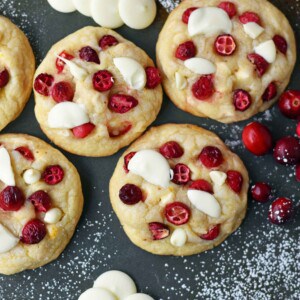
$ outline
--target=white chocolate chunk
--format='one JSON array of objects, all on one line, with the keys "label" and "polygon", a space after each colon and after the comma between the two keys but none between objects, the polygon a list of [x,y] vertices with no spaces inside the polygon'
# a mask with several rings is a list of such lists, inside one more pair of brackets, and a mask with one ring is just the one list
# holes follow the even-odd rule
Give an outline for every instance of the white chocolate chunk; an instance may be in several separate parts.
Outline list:
[{"label": "white chocolate chunk", "polygon": [[15,247],[18,244],[19,240],[19,239],[14,236],[10,231],[1,224],[0,225],[0,253],[5,253],[9,251]]},{"label": "white chocolate chunk", "polygon": [[4,147],[0,147],[0,180],[4,183],[9,186],[15,186],[15,181],[14,172],[11,164],[11,160],[8,152]]},{"label": "white chocolate chunk", "polygon": [[105,289],[101,288],[90,288],[80,295],[79,299],[77,300],[118,300],[111,292]]},{"label": "white chocolate chunk", "polygon": [[273,40],[269,40],[260,44],[254,48],[255,53],[261,56],[269,63],[273,63],[276,59],[276,46]]},{"label": "white chocolate chunk", "polygon": [[80,13],[86,16],[90,17],[91,15],[91,0],[72,0],[75,7]]},{"label": "white chocolate chunk", "polygon": [[23,174],[23,179],[26,184],[30,185],[35,183],[39,181],[41,177],[41,172],[38,170],[34,169],[30,168],[32,169],[27,169]]},{"label": "white chocolate chunk", "polygon": [[264,32],[264,28],[260,26],[260,25],[255,22],[250,22],[243,25],[243,26],[245,33],[251,37],[252,39],[256,39],[258,37]]},{"label": "white chocolate chunk", "polygon": [[187,81],[186,79],[181,73],[177,72],[175,74],[175,80],[176,86],[178,90],[182,90],[186,88],[187,86]]},{"label": "white chocolate chunk", "polygon": [[185,245],[187,240],[187,235],[185,230],[181,228],[176,228],[178,229],[175,229],[171,236],[170,241],[173,246],[177,247],[181,247]]},{"label": "white chocolate chunk", "polygon": [[51,128],[72,129],[73,128],[89,122],[89,118],[84,108],[80,105],[76,103],[72,102],[62,102],[55,105],[50,111],[48,115],[48,126]]},{"label": "white chocolate chunk", "polygon": [[102,288],[107,290],[116,295],[118,299],[122,300],[131,295],[137,293],[136,285],[135,284],[133,280],[126,274],[122,272],[114,270],[112,270],[104,273],[98,277],[96,281],[94,283],[94,288]]},{"label": "white chocolate chunk", "polygon": [[63,13],[67,13],[74,12],[76,9],[72,1],[73,0],[48,0],[48,2],[52,7],[54,9],[58,11]]},{"label": "white chocolate chunk", "polygon": [[69,68],[70,72],[76,79],[81,81],[85,80],[88,75],[88,72],[84,69],[80,67],[75,63],[70,60],[68,60],[62,57],[57,55],[57,57],[65,63]]},{"label": "white chocolate chunk", "polygon": [[211,171],[209,174],[210,177],[214,184],[219,185],[217,186],[222,186],[225,182],[227,178],[227,174],[223,172],[219,171]]},{"label": "white chocolate chunk", "polygon": [[201,34],[208,36],[216,35],[221,33],[225,33],[229,34],[232,30],[232,23],[227,13],[222,9],[215,7],[204,7],[196,10],[192,12],[189,19],[188,26],[188,31],[190,36],[192,37],[196,35]]},{"label": "white chocolate chunk", "polygon": [[197,74],[203,75],[212,74],[216,72],[216,68],[214,64],[208,60],[201,58],[200,58],[194,57],[196,58],[192,58],[185,61],[184,64],[188,69]]},{"label": "white chocolate chunk", "polygon": [[175,198],[175,194],[172,192],[170,192],[166,194],[161,197],[160,202],[160,204],[159,202],[160,206],[164,207],[168,204],[174,202]]},{"label": "white chocolate chunk", "polygon": [[136,293],[138,294],[134,294],[129,296],[124,299],[125,300],[154,300],[153,298],[148,295],[141,293]]},{"label": "white chocolate chunk", "polygon": [[61,210],[58,208],[53,208],[51,209],[45,213],[44,218],[43,218],[46,223],[50,224],[54,224],[58,223],[61,219],[63,214]]},{"label": "white chocolate chunk", "polygon": [[221,209],[220,205],[214,196],[209,193],[203,191],[197,190],[188,190],[187,194],[189,199],[194,206],[200,211],[212,217],[216,218],[220,217],[221,213]]}]

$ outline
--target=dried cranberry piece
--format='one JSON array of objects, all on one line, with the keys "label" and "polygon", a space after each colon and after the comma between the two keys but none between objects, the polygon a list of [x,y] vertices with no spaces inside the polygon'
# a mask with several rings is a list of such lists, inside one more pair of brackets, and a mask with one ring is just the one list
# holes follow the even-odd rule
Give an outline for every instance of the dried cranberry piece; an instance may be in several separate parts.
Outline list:
[{"label": "dried cranberry piece", "polygon": [[54,82],[54,77],[51,75],[45,73],[41,73],[43,74],[39,74],[35,79],[34,84],[34,89],[40,94],[44,96],[49,96],[50,94],[50,89],[52,85]]},{"label": "dried cranberry piece", "polygon": [[183,61],[184,61],[191,58],[195,57],[196,53],[196,48],[195,44],[191,41],[187,41],[187,42],[180,44],[177,49],[175,53],[175,57]]},{"label": "dried cranberry piece", "polygon": [[85,124],[75,127],[72,130],[72,132],[75,137],[75,138],[82,139],[86,137],[94,130],[95,126],[94,124],[90,123],[85,123]]},{"label": "dried cranberry piece", "polygon": [[96,51],[92,48],[89,46],[88,46],[81,48],[79,51],[79,57],[83,60],[88,62],[92,62],[98,64],[100,64],[100,60],[98,55]]},{"label": "dried cranberry piece", "polygon": [[94,89],[100,92],[102,92],[110,90],[114,84],[114,81],[113,76],[109,71],[105,70],[100,70],[93,75],[93,79],[92,80]]},{"label": "dried cranberry piece", "polygon": [[145,69],[147,78],[146,87],[150,89],[154,89],[155,88],[159,85],[160,85],[162,80],[158,69],[154,67],[148,67]]},{"label": "dried cranberry piece", "polygon": [[219,236],[220,232],[220,225],[218,224],[209,229],[209,231],[205,234],[200,235],[200,238],[206,240],[212,240],[216,239]]},{"label": "dried cranberry piece", "polygon": [[68,101],[72,101],[74,97],[74,90],[72,86],[69,82],[62,81],[57,83],[53,86],[53,87],[51,95],[55,102],[59,103],[61,102]]},{"label": "dried cranberry piece", "polygon": [[110,35],[106,35],[102,37],[99,42],[99,45],[102,50],[105,50],[110,47],[113,46],[117,45],[119,43],[117,39],[114,36]]},{"label": "dried cranberry piece", "polygon": [[214,91],[213,76],[211,75],[203,75],[193,84],[192,88],[192,92],[195,98],[199,100],[206,100],[212,96],[214,94],[215,90]]},{"label": "dried cranberry piece", "polygon": [[251,96],[247,91],[240,89],[236,90],[235,89],[233,96],[233,103],[237,111],[243,111],[247,110],[250,106],[252,102]]},{"label": "dried cranberry piece", "polygon": [[222,153],[217,147],[211,146],[207,146],[205,147],[204,147],[199,156],[199,159],[203,165],[207,168],[215,168],[221,165],[223,162],[224,161]]},{"label": "dried cranberry piece", "polygon": [[186,224],[189,220],[191,212],[189,207],[183,203],[179,202],[174,202],[167,205],[164,212],[165,216],[168,221],[169,222],[175,225],[181,225]]},{"label": "dried cranberry piece", "polygon": [[194,10],[195,12],[195,10],[199,8],[197,7],[190,7],[192,8],[188,8],[187,11],[186,9],[182,16],[182,21],[183,23],[188,24],[190,16]]},{"label": "dried cranberry piece", "polygon": [[1,71],[0,74],[0,88],[2,88],[6,86],[9,81],[9,74],[7,70],[8,69],[5,69]]},{"label": "dried cranberry piece", "polygon": [[269,63],[261,56],[255,53],[252,53],[247,56],[249,61],[256,67],[256,71],[259,77],[262,77],[265,73],[266,72],[269,65]]},{"label": "dried cranberry piece", "polygon": [[166,143],[159,148],[160,153],[166,158],[169,159],[179,158],[184,154],[184,150],[183,149],[177,142],[173,141],[170,141]]},{"label": "dried cranberry piece", "polygon": [[269,212],[269,219],[272,223],[277,225],[281,225],[288,221],[293,215],[294,211],[293,207],[293,203],[290,199],[282,197],[277,199],[270,205]]},{"label": "dried cranberry piece", "polygon": [[[59,58],[57,58],[56,61],[56,67],[59,74],[64,70],[65,62]],[[65,51],[63,51],[58,55],[61,57],[67,60],[71,60],[74,59],[74,56],[71,55]]]},{"label": "dried cranberry piece", "polygon": [[227,179],[226,181],[230,188],[236,193],[240,193],[240,192],[242,188],[243,182],[243,178],[240,172],[232,170],[228,170],[230,171],[227,171]]},{"label": "dried cranberry piece", "polygon": [[176,164],[173,170],[174,174],[172,181],[176,184],[181,185],[185,184],[190,181],[191,177],[191,172],[188,166],[184,165],[186,164]]},{"label": "dried cranberry piece", "polygon": [[48,166],[45,170],[42,175],[43,180],[49,185],[55,185],[59,183],[63,180],[64,176],[64,170],[58,165],[51,165],[53,166]]},{"label": "dried cranberry piece", "polygon": [[216,51],[219,55],[226,56],[230,56],[235,52],[236,48],[236,43],[233,37],[229,34],[225,34],[223,35],[219,35],[215,41],[214,46]]},{"label": "dried cranberry piece", "polygon": [[221,2],[218,6],[220,8],[224,10],[228,15],[231,20],[237,13],[237,11],[234,3],[227,1],[223,1],[225,2]]},{"label": "dried cranberry piece", "polygon": [[203,179],[198,179],[200,180],[193,181],[191,185],[189,187],[190,190],[200,190],[209,193],[213,194],[213,188],[211,184],[207,181]]},{"label": "dried cranberry piece", "polygon": [[5,211],[17,211],[24,205],[25,199],[25,198],[22,192],[18,187],[14,186],[8,186],[3,190],[1,191],[0,196],[0,208]]},{"label": "dried cranberry piece", "polygon": [[131,152],[127,154],[124,158],[124,165],[123,167],[126,173],[130,172],[129,171],[128,166],[129,162],[131,159],[136,153],[137,152]]},{"label": "dried cranberry piece", "polygon": [[108,107],[113,112],[121,114],[126,113],[138,105],[138,100],[131,96],[122,94],[114,94],[116,95],[112,95],[109,100]]},{"label": "dried cranberry piece", "polygon": [[126,184],[120,189],[119,193],[119,197],[122,202],[127,205],[134,205],[143,200],[143,195],[141,189],[137,186],[133,184]]},{"label": "dried cranberry piece", "polygon": [[262,97],[263,101],[269,101],[273,99],[277,96],[277,87],[275,83],[276,82],[271,82],[266,89]]},{"label": "dried cranberry piece", "polygon": [[110,138],[116,138],[121,136],[125,134],[131,130],[132,126],[131,122],[125,121],[118,127],[113,127],[109,125],[107,126]]},{"label": "dried cranberry piece", "polygon": [[253,22],[259,24],[257,25],[261,25],[261,21],[259,16],[257,16],[259,15],[253,12],[246,12],[241,15],[240,15],[239,19],[242,24],[246,24],[250,22]]},{"label": "dried cranberry piece", "polygon": [[30,195],[28,199],[34,206],[37,212],[47,212],[52,206],[51,200],[50,196],[46,192],[42,190],[39,190]]},{"label": "dried cranberry piece", "polygon": [[34,156],[30,149],[28,147],[22,146],[17,148],[14,150],[18,152],[27,160],[32,161],[34,160]]},{"label": "dried cranberry piece", "polygon": [[37,244],[43,240],[47,233],[45,224],[41,221],[37,219],[35,219],[26,223],[22,230],[22,235],[20,239],[24,244]]},{"label": "dried cranberry piece", "polygon": [[153,240],[159,240],[164,239],[168,237],[170,233],[170,231],[167,225],[157,222],[153,222],[148,224],[149,229],[152,235]]},{"label": "dried cranberry piece", "polygon": [[276,47],[278,50],[279,51],[285,55],[286,55],[288,47],[288,46],[287,42],[285,38],[279,35],[275,35],[273,38],[274,44],[275,42]]}]

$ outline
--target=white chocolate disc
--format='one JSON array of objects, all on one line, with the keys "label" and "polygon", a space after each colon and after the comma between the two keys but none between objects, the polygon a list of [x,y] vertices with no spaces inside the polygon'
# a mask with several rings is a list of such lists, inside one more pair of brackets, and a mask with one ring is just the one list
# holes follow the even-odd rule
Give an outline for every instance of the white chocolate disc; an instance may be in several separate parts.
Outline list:
[{"label": "white chocolate disc", "polygon": [[73,0],[73,3],[76,9],[82,14],[86,16],[91,17],[91,0]]},{"label": "white chocolate disc", "polygon": [[117,299],[112,293],[105,289],[101,288],[90,288],[80,295],[79,299],[77,300],[117,300]]},{"label": "white chocolate disc", "polygon": [[70,13],[76,11],[76,9],[74,5],[72,0],[48,0],[48,2],[52,7],[54,9],[60,12],[65,13]]}]

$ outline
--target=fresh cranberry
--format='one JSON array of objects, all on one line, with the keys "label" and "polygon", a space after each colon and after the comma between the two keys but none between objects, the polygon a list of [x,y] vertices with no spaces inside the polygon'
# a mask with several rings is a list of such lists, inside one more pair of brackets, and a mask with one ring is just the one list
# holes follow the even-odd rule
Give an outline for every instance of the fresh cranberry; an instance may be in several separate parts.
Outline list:
[{"label": "fresh cranberry", "polygon": [[43,74],[39,74],[35,79],[34,84],[34,89],[40,94],[44,96],[49,96],[50,94],[50,88],[52,85],[54,81],[54,77],[51,75],[45,73],[41,73]]},{"label": "fresh cranberry", "polygon": [[184,164],[176,164],[173,170],[174,174],[172,181],[176,184],[181,185],[185,184],[190,181],[191,177],[191,172],[189,168],[189,167]]},{"label": "fresh cranberry", "polygon": [[298,136],[299,138],[300,136],[300,122],[298,122],[296,129],[296,133]]},{"label": "fresh cranberry", "polygon": [[198,179],[200,180],[193,181],[191,185],[190,184],[189,189],[194,190],[200,190],[209,193],[213,194],[213,188],[211,184],[207,181],[203,179]]},{"label": "fresh cranberry", "polygon": [[192,92],[195,98],[199,100],[206,100],[212,96],[214,94],[215,90],[214,91],[213,76],[211,75],[203,75],[193,84],[192,88]]},{"label": "fresh cranberry", "polygon": [[266,89],[262,97],[263,101],[269,101],[273,99],[277,96],[277,87],[275,83],[273,82],[271,82]]},{"label": "fresh cranberry", "polygon": [[253,22],[259,24],[257,25],[261,25],[261,21],[259,16],[256,13],[252,12],[246,12],[241,15],[240,15],[239,19],[242,24],[246,24],[250,22]]},{"label": "fresh cranberry", "polygon": [[195,12],[195,10],[199,8],[197,7],[190,7],[192,8],[188,8],[187,11],[186,9],[182,16],[182,21],[183,23],[188,24],[190,16],[194,10]]},{"label": "fresh cranberry", "polygon": [[288,221],[293,215],[294,210],[293,209],[293,203],[290,199],[282,197],[277,199],[270,205],[269,212],[269,219],[273,224],[280,225]]},{"label": "fresh cranberry", "polygon": [[206,240],[213,240],[217,238],[219,236],[220,232],[220,225],[218,225],[220,224],[216,225],[209,229],[209,231],[205,234],[200,235],[200,238]]},{"label": "fresh cranberry", "polygon": [[230,171],[227,171],[227,179],[226,181],[230,188],[236,193],[240,193],[240,192],[242,188],[243,182],[243,178],[240,172],[232,170],[228,170]]},{"label": "fresh cranberry", "polygon": [[162,80],[158,69],[154,67],[148,67],[145,69],[147,78],[146,87],[150,89],[154,89],[155,88],[160,84]]},{"label": "fresh cranberry", "polygon": [[85,123],[85,124],[75,127],[72,130],[72,132],[75,137],[75,138],[82,139],[86,137],[94,130],[95,126],[94,124],[90,123]]},{"label": "fresh cranberry", "polygon": [[300,162],[300,143],[298,139],[294,137],[290,136],[288,136],[281,139],[277,142],[275,146],[273,155],[276,161],[281,164],[290,165],[294,165]]},{"label": "fresh cranberry", "polygon": [[236,44],[234,39],[231,35],[227,34],[223,34],[225,35],[219,35],[215,41],[214,46],[216,51],[219,55],[226,56],[230,56],[235,52],[236,48]]},{"label": "fresh cranberry", "polygon": [[300,181],[300,165],[299,163],[296,167],[295,171],[296,175],[296,179],[299,183]]},{"label": "fresh cranberry", "polygon": [[[56,66],[58,73],[60,73],[64,70],[65,62],[63,61],[59,58],[57,58],[56,61]],[[60,53],[59,56],[67,60],[71,60],[75,57],[71,55],[65,51],[64,51]]]},{"label": "fresh cranberry", "polygon": [[170,233],[170,231],[167,225],[157,222],[153,222],[148,224],[149,229],[151,232],[153,240],[159,240],[164,239],[168,237]]},{"label": "fresh cranberry", "polygon": [[2,88],[6,86],[9,81],[9,74],[7,70],[8,69],[5,69],[1,71],[0,74],[0,88]]},{"label": "fresh cranberry", "polygon": [[191,41],[187,41],[187,42],[180,44],[177,49],[175,53],[175,57],[183,61],[184,61],[191,58],[195,57],[196,53],[196,48],[195,44]]},{"label": "fresh cranberry", "polygon": [[262,124],[257,122],[252,122],[245,127],[242,134],[242,139],[246,148],[252,153],[255,155],[260,156],[267,154],[271,149],[273,143],[271,134],[268,128]]},{"label": "fresh cranberry", "polygon": [[28,147],[22,146],[17,148],[14,150],[18,152],[27,160],[32,161],[34,160],[34,156],[30,149]]},{"label": "fresh cranberry", "polygon": [[22,230],[22,235],[20,239],[24,244],[37,244],[43,240],[47,233],[45,224],[41,221],[37,219],[35,219],[26,223]]},{"label": "fresh cranberry", "polygon": [[267,202],[271,197],[271,191],[272,191],[271,187],[267,184],[263,182],[259,182],[252,186],[251,190],[252,198],[257,201],[260,202]]},{"label": "fresh cranberry", "polygon": [[53,166],[48,166],[45,170],[42,175],[43,180],[49,185],[55,185],[59,183],[63,180],[64,176],[64,170],[58,165],[51,165]]},{"label": "fresh cranberry", "polygon": [[127,154],[124,158],[124,165],[123,167],[126,173],[130,172],[129,171],[128,166],[129,162],[131,159],[136,153],[137,152],[131,152]]},{"label": "fresh cranberry", "polygon": [[137,186],[133,184],[126,184],[120,189],[119,193],[119,197],[122,202],[127,205],[134,205],[143,200],[143,195],[141,189]]},{"label": "fresh cranberry", "polygon": [[236,7],[235,7],[234,3],[227,1],[223,1],[225,2],[221,2],[218,6],[220,8],[224,10],[228,15],[231,20],[237,13]]},{"label": "fresh cranberry", "polygon": [[105,50],[110,47],[113,46],[117,45],[119,43],[117,39],[114,36],[110,35],[106,35],[102,37],[99,42],[99,45],[102,50]]},{"label": "fresh cranberry", "polygon": [[264,75],[268,68],[269,64],[263,57],[255,53],[248,54],[248,59],[255,67],[257,73],[259,77],[262,77]]},{"label": "fresh cranberry", "polygon": [[233,103],[237,111],[245,111],[251,106],[252,100],[251,96],[247,91],[240,89],[236,90],[235,89],[233,96]]},{"label": "fresh cranberry", "polygon": [[62,81],[57,83],[53,86],[52,92],[51,94],[53,99],[58,103],[66,101],[72,101],[74,97],[74,90],[72,86],[69,82]]},{"label": "fresh cranberry", "polygon": [[109,109],[114,112],[117,113],[121,114],[126,113],[138,105],[138,100],[131,96],[122,94],[115,94],[110,97],[108,105]]},{"label": "fresh cranberry", "polygon": [[79,51],[79,57],[83,60],[88,62],[92,62],[98,64],[100,64],[100,60],[98,55],[96,51],[92,48],[89,46],[88,46],[81,48]]},{"label": "fresh cranberry", "polygon": [[276,47],[278,50],[279,51],[285,55],[286,55],[288,47],[288,45],[286,39],[279,35],[275,35],[273,38],[274,44],[275,42]]},{"label": "fresh cranberry", "polygon": [[207,168],[211,169],[212,168],[216,168],[222,164],[223,162],[223,156],[221,152],[217,147],[211,146],[206,146],[201,152],[199,156],[199,159],[203,165]]},{"label": "fresh cranberry", "polygon": [[25,200],[24,196],[22,192],[18,187],[14,186],[8,186],[3,190],[1,191],[0,196],[0,208],[4,210],[5,211],[18,211],[23,205],[25,201]]},{"label": "fresh cranberry", "polygon": [[126,121],[117,127],[113,127],[109,125],[107,127],[109,135],[112,138],[116,138],[121,136],[125,134],[131,130],[132,126],[132,124],[130,122]]},{"label": "fresh cranberry", "polygon": [[165,216],[168,221],[169,222],[175,225],[181,225],[186,224],[189,220],[191,212],[189,207],[183,203],[179,202],[174,202],[167,205],[164,212]]},{"label": "fresh cranberry", "polygon": [[173,141],[169,141],[161,146],[159,149],[160,153],[166,158],[168,159],[179,158],[184,154],[184,150],[183,149],[177,142]]},{"label": "fresh cranberry", "polygon": [[100,70],[93,75],[93,79],[92,80],[94,89],[100,92],[102,92],[110,90],[114,84],[114,81],[113,76],[109,71],[105,70]]},{"label": "fresh cranberry", "polygon": [[300,115],[300,91],[294,90],[289,90],[282,94],[278,103],[280,111],[282,112],[282,114],[289,118],[293,119],[297,119]]},{"label": "fresh cranberry", "polygon": [[28,199],[34,206],[37,212],[47,212],[52,206],[51,200],[50,196],[46,192],[42,190],[39,190],[30,195]]}]

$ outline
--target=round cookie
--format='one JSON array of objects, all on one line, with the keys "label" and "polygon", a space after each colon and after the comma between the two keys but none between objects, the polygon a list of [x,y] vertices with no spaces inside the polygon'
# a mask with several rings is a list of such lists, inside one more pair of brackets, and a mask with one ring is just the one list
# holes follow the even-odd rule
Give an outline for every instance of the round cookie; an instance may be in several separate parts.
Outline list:
[{"label": "round cookie", "polygon": [[274,6],[266,0],[252,0],[223,2],[219,0],[187,0],[182,2],[169,16],[159,36],[157,47],[157,62],[163,77],[163,86],[170,99],[181,109],[197,116],[210,118],[226,123],[245,120],[259,112],[265,111],[275,102],[286,87],[290,79],[296,60],[296,49],[293,31],[286,17]]},{"label": "round cookie", "polygon": [[32,136],[19,134],[7,134],[0,136],[0,229],[0,273],[10,275],[28,269],[33,269],[44,265],[56,259],[64,249],[70,240],[81,215],[83,206],[83,198],[80,178],[75,167],[57,150],[41,140]]},{"label": "round cookie", "polygon": [[15,25],[11,21],[0,15],[0,39],[1,43],[0,50],[0,130],[1,130],[20,115],[30,96],[32,88],[32,81],[35,69],[35,60],[34,55],[28,40],[24,33]]},{"label": "round cookie", "polygon": [[247,193],[249,182],[247,170],[237,155],[233,154],[215,134],[194,125],[183,125],[169,124],[153,128],[129,147],[119,161],[110,182],[110,197],[112,205],[127,235],[134,244],[151,253],[162,255],[190,255],[202,252],[217,246],[239,227],[245,216],[247,205]]},{"label": "round cookie", "polygon": [[[57,145],[72,153],[87,156],[104,156],[111,155],[137,138],[155,119],[160,109],[162,101],[162,89],[160,84],[161,78],[152,61],[145,52],[113,31],[98,27],[85,27],[67,37],[53,46],[37,70],[34,83],[36,107],[35,112],[38,121],[45,134]],[[58,56],[63,57],[63,62]]]}]

